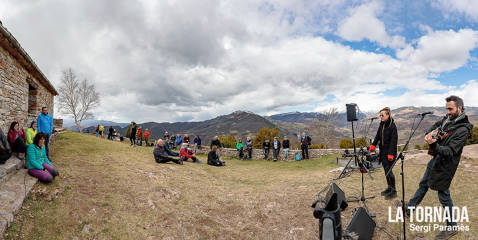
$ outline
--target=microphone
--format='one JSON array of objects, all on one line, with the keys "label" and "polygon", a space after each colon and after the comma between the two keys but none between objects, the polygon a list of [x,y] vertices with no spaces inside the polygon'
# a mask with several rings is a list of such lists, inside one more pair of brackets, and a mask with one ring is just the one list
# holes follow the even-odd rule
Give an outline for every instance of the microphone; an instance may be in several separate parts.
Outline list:
[{"label": "microphone", "polygon": [[433,114],[433,111],[428,111],[430,112],[426,112],[417,114],[419,116],[424,116],[429,114]]}]

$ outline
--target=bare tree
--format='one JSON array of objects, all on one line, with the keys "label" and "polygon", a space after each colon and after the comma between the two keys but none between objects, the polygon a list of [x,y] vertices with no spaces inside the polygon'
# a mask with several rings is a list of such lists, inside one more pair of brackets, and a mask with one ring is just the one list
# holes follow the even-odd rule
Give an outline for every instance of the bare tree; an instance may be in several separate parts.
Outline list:
[{"label": "bare tree", "polygon": [[323,111],[320,117],[314,120],[311,124],[311,128],[315,129],[314,130],[314,133],[317,134],[318,139],[320,139],[320,142],[330,147],[332,145],[337,142],[336,141],[337,136],[336,138],[334,131],[335,127],[332,122],[337,119],[338,113],[337,108],[333,107],[330,108],[330,109]]},{"label": "bare tree", "polygon": [[82,131],[81,122],[84,120],[93,118],[92,110],[99,105],[100,101],[99,93],[96,90],[94,83],[90,83],[86,78],[81,81],[78,79],[72,69],[68,68],[62,72],[61,84],[59,90],[59,111],[63,114],[72,116],[76,125],[81,133]]}]

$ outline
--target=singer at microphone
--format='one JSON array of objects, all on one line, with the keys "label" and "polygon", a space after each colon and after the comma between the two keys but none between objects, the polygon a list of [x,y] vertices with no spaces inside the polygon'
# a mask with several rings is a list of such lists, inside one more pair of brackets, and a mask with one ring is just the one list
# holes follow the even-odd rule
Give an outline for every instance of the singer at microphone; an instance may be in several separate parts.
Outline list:
[{"label": "singer at microphone", "polygon": [[397,197],[397,194],[395,182],[395,177],[392,170],[387,176],[387,172],[393,167],[393,163],[395,159],[397,154],[397,150],[398,134],[396,125],[392,116],[390,108],[386,107],[380,111],[380,124],[373,142],[369,149],[370,151],[374,151],[375,147],[379,144],[380,153],[379,154],[379,160],[382,164],[385,174],[387,184],[387,188],[380,193],[388,200]]}]

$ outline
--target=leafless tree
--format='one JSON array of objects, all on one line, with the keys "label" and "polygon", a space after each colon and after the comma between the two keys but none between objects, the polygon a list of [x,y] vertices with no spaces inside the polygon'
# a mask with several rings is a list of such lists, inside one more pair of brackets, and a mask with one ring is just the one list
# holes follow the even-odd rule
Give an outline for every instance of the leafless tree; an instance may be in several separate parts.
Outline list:
[{"label": "leafless tree", "polygon": [[311,123],[311,127],[313,130],[316,135],[317,133],[317,137],[316,139],[320,141],[322,143],[330,147],[331,146],[335,143],[336,143],[336,138],[338,138],[334,135],[334,131],[335,127],[332,122],[337,118],[338,114],[337,108],[333,107],[329,109],[322,112],[321,117],[316,119]]},{"label": "leafless tree", "polygon": [[68,115],[73,117],[74,121],[80,132],[82,132],[81,122],[86,119],[90,119],[93,117],[92,110],[99,105],[100,101],[99,93],[96,90],[94,83],[90,83],[85,77],[81,82],[71,68],[63,70],[61,79],[62,81],[59,90],[59,111],[63,114]]}]

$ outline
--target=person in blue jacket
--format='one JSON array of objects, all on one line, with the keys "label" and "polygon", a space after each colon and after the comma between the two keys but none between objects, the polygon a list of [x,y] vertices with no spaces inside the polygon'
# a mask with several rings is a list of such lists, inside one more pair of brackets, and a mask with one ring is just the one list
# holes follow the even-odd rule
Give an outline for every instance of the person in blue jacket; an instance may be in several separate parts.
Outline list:
[{"label": "person in blue jacket", "polygon": [[48,108],[46,107],[42,107],[42,113],[38,116],[37,121],[37,128],[38,128],[37,132],[40,133],[44,133],[46,136],[45,140],[45,144],[46,154],[48,158],[50,158],[49,151],[49,144],[51,135],[53,132],[53,119],[48,113]]}]

